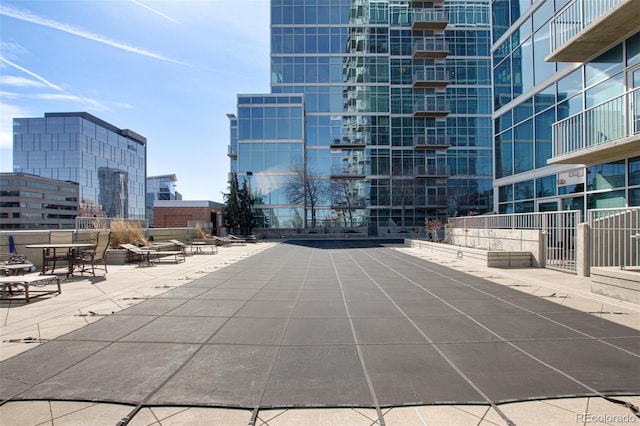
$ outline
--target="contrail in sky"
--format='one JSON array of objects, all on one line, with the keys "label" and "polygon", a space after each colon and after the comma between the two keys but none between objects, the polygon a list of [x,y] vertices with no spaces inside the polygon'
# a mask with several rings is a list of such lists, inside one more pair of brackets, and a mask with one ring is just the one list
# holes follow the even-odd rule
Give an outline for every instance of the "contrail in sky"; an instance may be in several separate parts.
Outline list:
[{"label": "contrail in sky", "polygon": [[159,60],[182,65],[188,65],[188,64],[166,57],[162,55],[139,48],[114,41],[93,33],[62,23],[32,14],[30,12],[0,5],[0,15],[2,15],[31,23],[44,26],[84,38],[90,40],[114,47],[118,49]]},{"label": "contrail in sky", "polygon": [[180,24],[180,22],[156,10],[155,10],[148,6],[138,1],[134,0],[130,0],[131,2],[140,6],[164,18],[177,24]]},{"label": "contrail in sky", "polygon": [[50,82],[44,78],[37,74],[24,68],[19,65],[12,62],[0,56],[0,61],[1,61],[27,74],[33,77],[47,85],[49,87],[58,91],[65,92],[62,88]]}]

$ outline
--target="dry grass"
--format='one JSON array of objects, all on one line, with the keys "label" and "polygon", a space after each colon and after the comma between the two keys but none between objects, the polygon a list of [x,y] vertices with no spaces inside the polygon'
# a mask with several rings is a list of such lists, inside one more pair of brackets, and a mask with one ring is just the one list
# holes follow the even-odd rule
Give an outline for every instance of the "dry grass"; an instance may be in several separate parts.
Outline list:
[{"label": "dry grass", "polygon": [[195,232],[196,230],[196,238],[201,239],[206,239],[210,237],[210,235],[202,229],[201,225],[197,223],[196,227]]},{"label": "dry grass", "polygon": [[123,244],[146,245],[148,244],[145,234],[139,223],[135,222],[131,222],[119,219],[115,219],[111,221],[111,241],[110,243],[111,247],[116,248]]}]

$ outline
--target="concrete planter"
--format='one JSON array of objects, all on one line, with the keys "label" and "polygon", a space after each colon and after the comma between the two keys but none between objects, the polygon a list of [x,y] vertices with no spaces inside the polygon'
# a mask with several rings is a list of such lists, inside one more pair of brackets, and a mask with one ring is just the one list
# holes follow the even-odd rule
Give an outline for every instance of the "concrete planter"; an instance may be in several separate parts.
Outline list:
[{"label": "concrete planter", "polygon": [[591,292],[601,294],[618,299],[640,304],[640,271],[636,270],[623,270],[618,267],[591,267]]},{"label": "concrete planter", "polygon": [[437,243],[425,241],[407,239],[404,244],[424,250],[428,254],[436,257],[462,261],[482,266],[499,268],[512,267],[532,267],[532,256],[530,252],[505,251],[493,251],[452,245],[444,243]]},{"label": "concrete planter", "polygon": [[107,254],[107,265],[124,265],[128,263],[129,257],[128,251],[125,249],[108,249]]}]

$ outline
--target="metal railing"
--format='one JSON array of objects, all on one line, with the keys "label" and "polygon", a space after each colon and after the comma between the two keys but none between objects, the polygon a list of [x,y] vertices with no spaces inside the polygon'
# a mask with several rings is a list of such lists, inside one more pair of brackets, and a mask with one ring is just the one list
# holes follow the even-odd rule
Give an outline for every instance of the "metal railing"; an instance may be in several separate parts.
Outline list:
[{"label": "metal railing", "polygon": [[622,138],[637,134],[640,130],[639,122],[637,117],[640,113],[640,87],[623,94],[553,124],[554,156],[558,156],[575,152],[599,145],[613,142]]},{"label": "metal railing", "polygon": [[544,212],[517,213],[513,214],[473,216],[450,218],[448,224],[452,228],[475,229],[512,229],[541,230],[544,236],[545,254],[545,267],[572,273],[577,272],[576,261],[577,227],[580,222],[581,211],[577,210],[570,211]]},{"label": "metal railing", "polygon": [[422,52],[449,52],[449,45],[447,41],[443,39],[431,38],[424,38],[416,41],[413,45],[413,53]]},{"label": "metal railing", "polygon": [[552,53],[566,43],[593,22],[608,12],[623,0],[573,0],[557,13],[551,21],[551,33],[550,40]]},{"label": "metal railing", "polygon": [[132,224],[139,227],[143,230],[149,231],[149,221],[146,219],[113,218],[104,217],[76,217],[76,230],[97,229],[111,229],[114,221],[127,223],[128,224]]},{"label": "metal railing", "polygon": [[411,15],[412,23],[448,23],[448,15],[445,11],[441,10],[431,9],[415,9],[411,11]]},{"label": "metal railing", "polygon": [[449,73],[446,68],[442,67],[426,67],[426,68],[415,70],[413,74],[413,84],[424,82],[450,82]]},{"label": "metal railing", "polygon": [[633,267],[640,267],[640,207],[631,207],[627,208],[593,209],[588,211],[588,221],[590,229],[591,267],[619,267],[623,269]]},{"label": "metal railing", "polygon": [[413,113],[426,112],[431,112],[442,113],[449,112],[450,108],[449,104],[444,96],[431,96],[423,98],[425,100],[420,100],[414,103]]},{"label": "metal railing", "polygon": [[441,147],[445,148],[450,146],[450,139],[449,135],[414,135],[413,140],[413,146],[416,147],[426,146],[427,147]]}]

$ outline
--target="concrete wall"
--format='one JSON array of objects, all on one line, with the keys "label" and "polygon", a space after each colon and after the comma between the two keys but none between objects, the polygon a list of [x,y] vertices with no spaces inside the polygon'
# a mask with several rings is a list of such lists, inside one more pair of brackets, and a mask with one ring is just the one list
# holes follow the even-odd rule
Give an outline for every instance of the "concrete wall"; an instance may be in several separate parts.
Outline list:
[{"label": "concrete wall", "polygon": [[636,271],[622,270],[618,267],[591,267],[591,278],[592,282],[591,289],[592,292],[635,303],[640,303],[640,271]]},{"label": "concrete wall", "polygon": [[427,255],[443,259],[457,260],[477,265],[491,267],[528,267],[532,266],[532,255],[528,252],[506,251],[492,251],[475,248],[457,246],[449,244],[407,239],[404,243],[408,246],[418,248]]},{"label": "concrete wall", "polygon": [[[45,244],[49,242],[50,233],[55,233],[55,230],[43,230],[25,231],[17,230],[15,231],[0,231],[0,253],[9,253],[9,236],[13,235],[17,253],[24,255],[38,268],[42,268],[42,250],[25,248],[27,245],[38,244]],[[195,235],[188,236],[188,228],[151,228],[149,231],[149,236],[153,236],[155,242],[160,242],[172,239],[184,240],[195,237]],[[74,242],[91,242],[92,238],[92,234],[90,230],[76,230],[74,236]]]},{"label": "concrete wall", "polygon": [[498,252],[502,251],[507,252],[529,252],[532,256],[532,266],[537,267],[544,267],[545,263],[544,252],[544,241],[541,231],[537,230],[509,229],[487,229],[465,228],[450,228],[448,231],[448,242],[453,245],[462,247],[475,248]]}]

